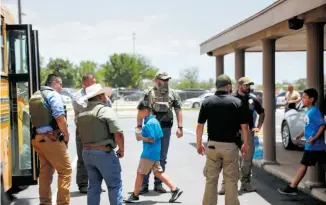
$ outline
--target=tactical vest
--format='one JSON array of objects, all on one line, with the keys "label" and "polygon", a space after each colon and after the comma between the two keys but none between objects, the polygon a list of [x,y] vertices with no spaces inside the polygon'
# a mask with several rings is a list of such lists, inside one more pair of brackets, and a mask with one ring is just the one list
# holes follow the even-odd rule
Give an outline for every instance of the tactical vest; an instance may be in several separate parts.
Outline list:
[{"label": "tactical vest", "polygon": [[47,95],[51,92],[55,92],[55,91],[48,89],[41,91],[39,90],[34,93],[29,101],[29,109],[31,117],[31,121],[34,128],[36,128],[46,126],[51,126],[54,130],[59,128],[56,121],[52,115],[52,111],[51,108],[47,107],[45,104]]},{"label": "tactical vest", "polygon": [[163,94],[157,89],[152,89],[149,91],[149,95],[150,103],[152,107],[153,111],[160,123],[172,123],[173,121],[172,105],[173,99],[172,92],[170,89],[168,93]]},{"label": "tactical vest", "polygon": [[[101,119],[98,115],[100,110],[109,106],[98,103],[99,104],[94,107],[90,108],[84,108],[86,109],[82,112],[78,114],[76,122],[79,135],[83,143],[83,144],[104,145],[109,145],[113,148],[116,148],[116,143],[114,139],[114,134],[110,133],[109,126],[106,120],[107,119]],[[101,144],[101,142],[105,142],[105,144]]]}]

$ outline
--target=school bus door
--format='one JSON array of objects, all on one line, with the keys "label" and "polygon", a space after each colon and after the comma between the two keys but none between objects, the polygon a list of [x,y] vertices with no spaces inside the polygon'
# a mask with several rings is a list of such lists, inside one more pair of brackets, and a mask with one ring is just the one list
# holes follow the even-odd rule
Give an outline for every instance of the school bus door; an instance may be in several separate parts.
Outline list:
[{"label": "school bus door", "polygon": [[10,136],[12,168],[12,188],[16,189],[19,187],[23,187],[29,185],[37,184],[38,171],[39,169],[37,154],[36,153],[31,145],[31,134],[32,132],[29,113],[28,101],[33,93],[40,88],[39,54],[38,51],[38,35],[37,31],[33,31],[31,25],[7,25],[8,58],[8,76],[9,84],[10,106]]}]

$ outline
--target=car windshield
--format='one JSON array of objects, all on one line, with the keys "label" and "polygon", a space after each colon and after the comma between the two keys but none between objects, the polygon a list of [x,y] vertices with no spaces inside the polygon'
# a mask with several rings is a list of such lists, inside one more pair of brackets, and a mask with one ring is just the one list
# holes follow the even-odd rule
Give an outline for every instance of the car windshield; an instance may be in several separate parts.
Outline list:
[{"label": "car windshield", "polygon": [[199,98],[201,98],[199,99],[203,98],[207,96],[207,93],[203,94],[197,97]]}]

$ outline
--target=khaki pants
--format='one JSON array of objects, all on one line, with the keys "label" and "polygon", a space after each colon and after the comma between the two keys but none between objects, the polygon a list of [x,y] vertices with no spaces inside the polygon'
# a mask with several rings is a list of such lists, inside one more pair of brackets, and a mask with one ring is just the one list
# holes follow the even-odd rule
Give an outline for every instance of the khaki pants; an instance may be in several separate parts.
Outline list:
[{"label": "khaki pants", "polygon": [[[243,159],[241,152],[240,155],[239,159],[240,173],[240,180],[242,184],[249,183],[251,182],[252,168],[253,164],[252,162],[255,149],[254,144],[254,137],[252,132],[249,132],[249,149],[245,159]],[[225,183],[223,178],[222,184],[222,188],[223,187]],[[241,137],[242,139],[243,142],[243,137]]]},{"label": "khaki pants", "polygon": [[32,142],[33,147],[37,147],[37,151],[39,154],[40,166],[39,185],[40,205],[52,205],[52,196],[51,187],[54,171],[56,170],[58,174],[58,186],[57,201],[57,205],[70,205],[70,187],[72,170],[70,160],[65,143],[58,141],[53,141],[39,142],[37,135],[36,139],[33,139]]},{"label": "khaki pants", "polygon": [[245,158],[241,157],[240,162],[240,180],[242,184],[249,183],[251,182],[252,169],[253,163],[253,157],[255,149],[254,144],[254,137],[252,132],[249,132],[249,149],[247,154]]},{"label": "khaki pants", "polygon": [[[206,178],[206,183],[204,197],[203,201],[203,205],[217,205],[217,187],[218,183],[219,175],[223,167],[223,177],[225,181],[225,205],[239,205],[238,194],[237,190],[238,190],[237,184],[239,176],[239,163],[238,165],[239,151],[237,145],[234,143],[225,143],[212,141],[208,141],[207,154],[206,164],[204,170],[204,175]],[[215,149],[210,148],[212,145]]]}]

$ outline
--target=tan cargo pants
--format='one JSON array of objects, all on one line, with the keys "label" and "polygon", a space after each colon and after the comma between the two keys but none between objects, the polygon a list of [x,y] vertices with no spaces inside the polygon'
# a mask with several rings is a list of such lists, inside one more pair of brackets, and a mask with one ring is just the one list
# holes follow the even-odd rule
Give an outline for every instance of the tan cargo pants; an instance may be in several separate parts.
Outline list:
[{"label": "tan cargo pants", "polygon": [[238,194],[238,188],[237,184],[239,176],[239,166],[238,162],[239,156],[239,149],[235,143],[226,143],[211,141],[208,142],[206,157],[207,155],[206,164],[204,170],[204,175],[206,178],[206,183],[204,196],[203,201],[203,205],[217,205],[217,187],[218,183],[219,175],[223,168],[223,177],[225,181],[225,205],[239,205]]},{"label": "tan cargo pants", "polygon": [[47,140],[44,142],[38,142],[42,139],[41,135],[37,135],[35,139],[32,140],[32,144],[36,149],[39,154],[40,166],[39,185],[40,205],[52,205],[52,197],[51,186],[53,178],[54,171],[56,170],[58,174],[58,186],[57,201],[57,205],[70,205],[70,187],[72,170],[70,160],[65,143],[58,141],[51,141]]},{"label": "tan cargo pants", "polygon": [[[242,184],[249,183],[251,182],[252,170],[253,162],[252,162],[255,149],[254,144],[254,137],[252,132],[249,132],[249,149],[245,159],[243,159],[243,158],[240,152],[239,152],[241,156],[239,157],[240,175],[240,180]],[[222,185],[223,187],[225,183],[223,178]],[[242,140],[243,142],[243,136],[241,136]]]},{"label": "tan cargo pants", "polygon": [[[248,152],[245,158],[244,159],[241,155],[240,159],[239,164],[240,162],[240,180],[242,184],[249,183],[251,182],[252,171],[253,161],[253,157],[255,149],[254,143],[254,139],[253,132],[249,132],[249,147]],[[242,136],[242,140],[243,142],[243,138]]]}]

